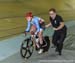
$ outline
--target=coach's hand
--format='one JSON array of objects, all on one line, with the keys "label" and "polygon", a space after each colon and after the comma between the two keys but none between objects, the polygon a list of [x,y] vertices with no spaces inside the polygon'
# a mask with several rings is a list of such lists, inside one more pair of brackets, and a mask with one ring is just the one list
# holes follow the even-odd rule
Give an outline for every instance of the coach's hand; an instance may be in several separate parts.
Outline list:
[{"label": "coach's hand", "polygon": [[56,28],[54,28],[52,29],[57,31],[59,29]]}]

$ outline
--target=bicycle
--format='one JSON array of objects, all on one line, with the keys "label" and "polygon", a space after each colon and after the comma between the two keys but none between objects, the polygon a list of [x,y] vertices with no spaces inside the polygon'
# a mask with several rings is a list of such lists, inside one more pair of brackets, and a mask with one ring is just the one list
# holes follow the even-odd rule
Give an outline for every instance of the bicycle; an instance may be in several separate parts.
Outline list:
[{"label": "bicycle", "polygon": [[[21,45],[20,52],[21,56],[24,58],[29,59],[31,56],[35,48],[36,52],[38,49],[36,45],[36,43],[34,47],[34,42],[37,43],[35,42],[40,40],[39,39],[37,35],[33,35],[33,37],[31,36],[23,41]],[[49,51],[48,50],[50,46],[50,43],[49,36],[44,36],[43,45],[42,46],[44,50],[43,52]]]}]

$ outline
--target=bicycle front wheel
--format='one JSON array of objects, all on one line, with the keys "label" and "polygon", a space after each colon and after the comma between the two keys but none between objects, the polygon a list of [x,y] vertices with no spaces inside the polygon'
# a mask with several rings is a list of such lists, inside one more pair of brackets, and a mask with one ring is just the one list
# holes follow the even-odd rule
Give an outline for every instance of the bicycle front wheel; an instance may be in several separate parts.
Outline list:
[{"label": "bicycle front wheel", "polygon": [[20,53],[22,57],[27,59],[31,57],[32,54],[34,49],[33,47],[33,43],[30,39],[26,39],[22,42],[21,46]]}]

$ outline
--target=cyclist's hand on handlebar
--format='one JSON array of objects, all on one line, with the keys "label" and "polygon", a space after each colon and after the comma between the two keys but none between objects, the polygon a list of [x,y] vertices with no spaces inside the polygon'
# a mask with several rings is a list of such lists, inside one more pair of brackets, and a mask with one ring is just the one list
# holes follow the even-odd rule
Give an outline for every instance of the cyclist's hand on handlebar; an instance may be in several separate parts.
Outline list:
[{"label": "cyclist's hand on handlebar", "polygon": [[25,36],[28,34],[26,33],[28,32],[24,31]]}]

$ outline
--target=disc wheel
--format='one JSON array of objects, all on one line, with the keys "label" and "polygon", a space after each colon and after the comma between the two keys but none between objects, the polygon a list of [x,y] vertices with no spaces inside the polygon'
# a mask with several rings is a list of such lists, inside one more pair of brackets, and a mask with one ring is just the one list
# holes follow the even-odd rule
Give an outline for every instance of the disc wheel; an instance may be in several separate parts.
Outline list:
[{"label": "disc wheel", "polygon": [[30,58],[33,52],[34,47],[33,49],[33,42],[29,39],[27,39],[23,41],[21,45],[20,53],[22,57],[27,59]]}]

